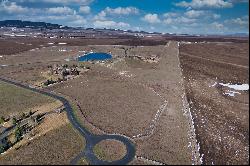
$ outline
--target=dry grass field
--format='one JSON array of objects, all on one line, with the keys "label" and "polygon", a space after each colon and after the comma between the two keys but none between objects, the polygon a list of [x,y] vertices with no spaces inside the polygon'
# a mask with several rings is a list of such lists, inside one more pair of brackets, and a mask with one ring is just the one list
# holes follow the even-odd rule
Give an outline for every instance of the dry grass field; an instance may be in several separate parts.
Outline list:
[{"label": "dry grass field", "polygon": [[249,90],[245,91],[236,91],[235,97],[227,95],[229,88],[223,86],[218,83],[245,84],[249,84],[249,47],[247,43],[211,43],[209,44],[196,44],[180,45],[180,58],[185,80],[185,87],[192,114],[193,116],[198,140],[201,146],[200,153],[205,155],[203,157],[204,164],[238,164],[249,164]]},{"label": "dry grass field", "polygon": [[67,46],[77,46],[96,45],[110,45],[118,43],[127,41],[129,39],[115,39],[111,38],[99,39],[54,39],[36,38],[8,38],[4,39],[0,39],[0,55],[10,55],[17,54],[33,49],[46,47],[50,47],[51,45],[47,43],[53,43],[58,46],[58,43],[67,43]]},{"label": "dry grass field", "polygon": [[[90,130],[96,133],[114,133],[123,134],[132,138],[136,143],[137,155],[168,164],[192,163],[192,151],[189,145],[192,140],[188,135],[189,129],[189,119],[185,116],[183,111],[181,75],[177,53],[177,43],[173,42],[168,46],[156,46],[132,47],[128,53],[129,56],[139,55],[146,56],[157,55],[162,59],[157,63],[147,63],[136,60],[121,57],[105,64],[91,64],[91,70],[78,78],[56,85],[49,87],[49,89],[67,97],[80,106],[82,113],[78,113],[79,117],[83,123],[88,125]],[[112,46],[107,46],[108,50]],[[196,146],[192,143],[191,147]],[[154,126],[152,131],[150,127]]]},{"label": "dry grass field", "polygon": [[55,91],[70,97],[72,99],[77,100],[80,105],[84,115],[86,116],[86,119],[94,124],[99,128],[109,133],[117,133],[127,135],[131,137],[135,135],[144,131],[145,127],[149,125],[160,104],[161,100],[154,94],[149,90],[140,85],[134,84],[133,82],[124,80],[118,77],[120,75],[112,75],[113,72],[105,68],[101,68],[98,72],[96,71],[92,71],[81,77],[53,87]]},{"label": "dry grass field", "polygon": [[9,116],[24,112],[28,112],[29,111],[34,107],[38,107],[43,105],[44,104],[55,102],[53,99],[48,97],[39,95],[33,92],[23,89],[15,87],[16,86],[5,84],[7,83],[0,82],[0,104],[1,106],[0,111],[0,115],[6,117],[4,116]]},{"label": "dry grass field", "polygon": [[112,140],[106,140],[102,141],[96,145],[95,144],[94,151],[95,153],[99,159],[106,161],[114,161],[122,159],[125,155],[127,151],[126,152],[126,148],[123,143],[122,143],[118,141]]},{"label": "dry grass field", "polygon": [[[182,44],[178,48],[178,42],[168,42],[163,38],[154,40],[124,39],[101,39],[97,41],[96,39],[48,40],[41,41],[42,45],[34,43],[33,47],[21,47],[14,51],[1,53],[0,64],[0,71],[0,75],[34,85],[40,81],[45,81],[44,73],[48,70],[48,65],[59,64],[80,64],[76,61],[68,61],[64,59],[73,59],[84,52],[111,52],[113,59],[104,63],[80,63],[90,67],[89,71],[81,74],[76,78],[45,88],[65,97],[74,105],[76,115],[79,121],[94,134],[121,134],[131,138],[136,145],[136,158],[129,164],[201,164],[200,160],[205,164],[245,164],[249,162],[248,156],[249,148],[249,101],[249,91],[241,91],[233,97],[225,94],[229,89],[220,85],[219,83],[249,84],[249,61],[249,48],[247,43],[239,41],[235,43],[225,42],[198,44]],[[31,151],[41,156],[36,160],[43,164],[54,163],[67,164],[75,155],[79,153],[84,143],[72,129],[68,123],[48,132],[44,136],[34,140],[28,145],[5,157],[3,163],[11,164],[10,157],[25,163],[38,163],[28,157],[21,159],[18,151],[31,157]],[[105,157],[108,161],[121,156],[113,151],[119,147],[104,143],[97,148],[100,158]],[[157,56],[160,61],[151,63],[143,61],[133,56],[140,56],[144,57]],[[186,96],[190,107],[191,115],[185,100]],[[65,42],[67,45],[58,45],[57,42]],[[55,45],[48,45],[49,42],[55,42]],[[79,164],[86,164],[86,161],[80,161]],[[33,104],[40,100],[34,98]],[[29,42],[21,39],[17,42]],[[67,51],[59,51],[64,48]],[[7,44],[8,48],[12,44]],[[199,143],[199,149],[196,139]],[[11,40],[7,42],[15,42]]]},{"label": "dry grass field", "polygon": [[[69,164],[72,159],[83,149],[85,142],[72,127],[69,123],[67,119],[66,113],[59,114],[55,113],[46,116],[41,123],[32,130],[30,136],[24,137],[21,141],[16,144],[4,154],[0,154],[0,165],[21,164]],[[0,102],[1,106],[0,111],[0,115],[6,117],[24,112],[30,111],[35,112],[35,114],[48,112],[53,111],[63,104],[53,99],[30,91],[25,89],[20,88],[0,82]]]},{"label": "dry grass field", "polygon": [[79,153],[80,153],[84,145],[83,140],[79,136],[73,129],[69,123],[57,129],[53,130],[38,138],[33,140],[29,143],[16,150],[9,154],[2,157],[0,155],[0,165],[14,165],[18,164],[23,165],[51,165],[61,165],[61,164],[65,165],[70,164],[70,161]]}]

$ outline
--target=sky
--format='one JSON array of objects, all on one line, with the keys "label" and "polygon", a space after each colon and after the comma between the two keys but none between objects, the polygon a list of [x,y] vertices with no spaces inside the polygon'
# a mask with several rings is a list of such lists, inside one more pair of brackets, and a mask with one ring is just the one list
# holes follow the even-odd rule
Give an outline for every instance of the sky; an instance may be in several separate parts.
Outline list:
[{"label": "sky", "polygon": [[151,32],[171,33],[184,34],[222,34],[245,33],[249,33],[249,0],[0,0],[0,20],[6,20],[15,19],[29,21],[41,21],[75,27],[96,28],[107,28],[129,30],[140,30]]}]

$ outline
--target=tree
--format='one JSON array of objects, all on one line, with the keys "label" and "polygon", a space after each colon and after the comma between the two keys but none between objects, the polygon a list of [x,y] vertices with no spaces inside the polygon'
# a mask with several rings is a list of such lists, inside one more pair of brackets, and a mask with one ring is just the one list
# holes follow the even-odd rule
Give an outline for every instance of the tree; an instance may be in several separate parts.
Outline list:
[{"label": "tree", "polygon": [[0,119],[0,124],[4,123],[5,121],[4,117],[2,115]]},{"label": "tree", "polygon": [[4,146],[0,144],[0,154],[4,152],[5,151],[5,147]]},{"label": "tree", "polygon": [[32,111],[30,109],[28,116],[29,118],[32,114]]},{"label": "tree", "polygon": [[26,115],[23,111],[22,114],[22,119],[26,118]]},{"label": "tree", "polygon": [[22,136],[22,128],[21,130],[20,126],[18,126],[17,129],[16,128],[14,135],[15,133],[16,142],[20,141]]},{"label": "tree", "polygon": [[12,120],[13,125],[16,125],[17,124],[17,120],[14,116]]}]

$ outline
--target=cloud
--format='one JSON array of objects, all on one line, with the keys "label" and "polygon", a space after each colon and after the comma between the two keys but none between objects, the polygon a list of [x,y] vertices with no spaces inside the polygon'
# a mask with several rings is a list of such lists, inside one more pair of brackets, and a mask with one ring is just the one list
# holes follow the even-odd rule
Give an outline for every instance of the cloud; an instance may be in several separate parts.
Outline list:
[{"label": "cloud", "polygon": [[158,14],[154,14],[148,13],[150,14],[147,14],[141,19],[151,24],[160,23],[161,22],[159,18],[158,19]]},{"label": "cloud", "polygon": [[75,11],[72,9],[68,7],[56,7],[52,8],[47,8],[46,11],[48,14],[73,14]]},{"label": "cloud", "polygon": [[234,3],[249,3],[249,0],[229,0],[229,2]]},{"label": "cloud", "polygon": [[104,10],[107,14],[114,15],[126,15],[137,14],[139,13],[139,9],[138,9],[134,7],[122,7],[112,8],[108,7]]},{"label": "cloud", "polygon": [[11,19],[16,19],[34,21],[40,21],[56,23],[62,24],[70,26],[83,26],[87,23],[86,19],[79,15],[76,11],[71,8],[67,7],[63,7],[41,8],[30,8],[21,6],[16,3],[16,2],[15,2],[4,1],[0,2],[0,12],[5,12],[0,14],[8,13],[6,14],[8,14],[6,18]]},{"label": "cloud", "polygon": [[5,13],[12,14],[25,13],[29,11],[30,10],[26,7],[23,7],[19,5],[16,4],[16,2],[2,1],[0,4],[0,11],[7,12]]},{"label": "cloud", "polygon": [[91,8],[88,6],[80,6],[79,11],[79,13],[88,14],[91,12]]},{"label": "cloud", "polygon": [[131,26],[127,23],[121,22],[117,22],[110,20],[96,20],[95,22],[94,20],[94,24],[93,22],[94,27],[101,28],[127,28]]},{"label": "cloud", "polygon": [[206,19],[212,19],[210,18],[214,19],[218,19],[222,16],[221,15],[211,12],[213,11],[203,10],[189,10],[185,12],[184,15],[189,18],[195,18],[204,19],[208,20]]},{"label": "cloud", "polygon": [[164,23],[168,25],[169,24],[173,24],[174,23],[174,19],[170,18],[166,18],[168,19],[163,20]]},{"label": "cloud", "polygon": [[139,13],[139,9],[138,9],[134,7],[123,7],[125,8],[120,7],[114,8],[106,7],[106,8],[97,14],[94,18],[94,20],[107,20],[106,16],[107,17],[109,15],[115,16],[118,15],[130,15],[137,14]]},{"label": "cloud", "polygon": [[186,12],[185,11],[185,15],[190,18],[197,18],[203,16],[206,12],[205,11],[195,10],[190,10]]},{"label": "cloud", "polygon": [[[87,22],[82,16],[78,15],[73,15],[73,17],[71,16],[72,17],[71,21],[68,21],[68,25],[71,26],[75,26],[84,27]],[[70,19],[69,17],[68,19]]]},{"label": "cloud", "polygon": [[240,17],[242,18],[237,18],[229,19],[224,21],[225,23],[230,25],[233,26],[241,27],[245,28],[249,28],[249,16],[245,15],[247,16]]},{"label": "cloud", "polygon": [[106,20],[107,18],[106,17],[107,15],[105,11],[102,11],[99,13],[95,16],[94,15],[94,20]]},{"label": "cloud", "polygon": [[189,8],[189,7],[194,9],[201,8],[229,8],[233,7],[233,3],[231,2],[230,2],[223,0],[192,0],[191,2],[183,1],[180,2],[175,4],[176,6]]},{"label": "cloud", "polygon": [[167,18],[170,17],[175,17],[179,15],[179,13],[169,12],[168,13],[164,13],[163,16]]},{"label": "cloud", "polygon": [[217,19],[221,18],[221,15],[219,14],[212,14],[212,18]]},{"label": "cloud", "polygon": [[164,19],[163,22],[164,23],[167,25],[172,25],[181,26],[179,25],[183,26],[187,24],[193,24],[198,20],[195,18],[199,17],[205,13],[204,11],[199,11],[191,10],[189,11],[188,11],[184,13],[179,12],[177,13],[171,12],[163,14]]},{"label": "cloud", "polygon": [[225,29],[224,25],[220,23],[216,22],[214,22],[210,24],[211,27],[216,30],[221,30]]},{"label": "cloud", "polygon": [[183,17],[178,17],[176,21],[176,22],[181,23],[188,23],[188,24],[196,22],[196,19],[188,18],[181,16]]},{"label": "cloud", "polygon": [[77,14],[74,14],[70,15],[36,15],[32,17],[31,17],[28,15],[19,15],[18,18],[24,20],[35,21],[39,21],[48,22],[57,23],[69,26],[73,26],[73,27],[77,26],[81,26],[83,27],[87,24],[87,20],[83,17]]},{"label": "cloud", "polygon": [[[95,0],[39,0],[40,3],[41,2],[50,3],[65,4],[74,4],[87,5],[93,2]],[[38,0],[20,0],[17,2],[37,2]]]}]

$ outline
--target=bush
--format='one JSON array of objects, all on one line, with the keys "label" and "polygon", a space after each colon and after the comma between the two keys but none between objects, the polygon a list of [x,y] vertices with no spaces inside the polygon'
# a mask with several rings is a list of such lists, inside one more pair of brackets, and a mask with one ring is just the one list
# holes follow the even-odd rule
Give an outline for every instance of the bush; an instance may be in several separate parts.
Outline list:
[{"label": "bush", "polygon": [[68,64],[63,64],[62,67],[64,68],[68,68]]},{"label": "bush", "polygon": [[80,68],[83,68],[86,67],[82,64],[79,65]]},{"label": "bush", "polygon": [[56,81],[55,81],[51,79],[52,80],[48,80],[45,82],[44,83],[45,86],[49,86],[48,85],[56,83]]}]

